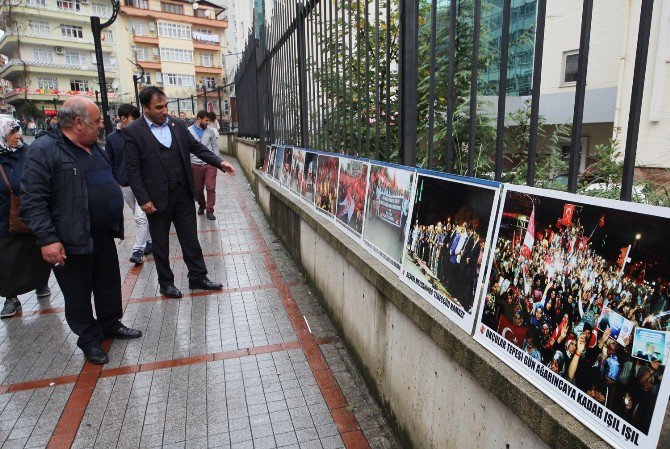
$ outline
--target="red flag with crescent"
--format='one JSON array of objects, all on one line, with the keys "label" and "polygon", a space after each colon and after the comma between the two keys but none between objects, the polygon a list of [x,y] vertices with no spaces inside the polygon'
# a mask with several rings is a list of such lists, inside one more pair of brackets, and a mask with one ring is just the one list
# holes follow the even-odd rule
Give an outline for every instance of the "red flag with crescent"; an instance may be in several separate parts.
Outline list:
[{"label": "red flag with crescent", "polygon": [[518,347],[521,347],[526,336],[527,328],[523,326],[518,326],[513,323],[511,323],[501,314],[498,328],[498,332],[502,337],[511,342]]},{"label": "red flag with crescent", "polygon": [[535,213],[534,206],[529,219],[528,226],[524,238],[521,249],[521,254],[525,259],[530,259],[535,239],[535,222],[534,215]]},{"label": "red flag with crescent", "polygon": [[575,205],[567,203],[566,205],[565,203],[564,209],[563,216],[561,221],[564,226],[570,226],[572,223],[573,214],[574,214]]}]

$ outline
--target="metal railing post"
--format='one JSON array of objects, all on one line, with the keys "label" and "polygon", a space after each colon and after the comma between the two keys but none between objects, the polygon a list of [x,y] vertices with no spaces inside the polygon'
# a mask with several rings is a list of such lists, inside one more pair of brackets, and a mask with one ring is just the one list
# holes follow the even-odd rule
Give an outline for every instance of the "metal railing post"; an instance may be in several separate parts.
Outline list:
[{"label": "metal railing post", "polygon": [[304,5],[301,3],[296,4],[297,38],[298,62],[299,105],[300,113],[301,147],[309,147],[308,101],[307,96],[306,49],[306,38],[305,27],[306,13]]},{"label": "metal railing post", "polygon": [[417,124],[418,108],[417,104],[418,70],[418,34],[419,0],[407,0],[400,3],[400,90],[400,163],[413,168],[416,164]]}]

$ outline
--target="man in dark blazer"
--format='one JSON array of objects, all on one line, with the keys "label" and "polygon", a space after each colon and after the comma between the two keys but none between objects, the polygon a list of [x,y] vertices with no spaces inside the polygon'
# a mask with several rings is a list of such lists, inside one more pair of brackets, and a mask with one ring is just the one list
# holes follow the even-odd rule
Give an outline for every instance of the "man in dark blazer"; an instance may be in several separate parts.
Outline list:
[{"label": "man in dark blazer", "polygon": [[138,203],[147,214],[161,294],[178,299],[183,294],[174,286],[174,276],[169,264],[169,227],[174,224],[188,270],[189,289],[221,290],[222,285],[208,279],[207,272],[197,234],[194,181],[190,163],[190,154],[213,166],[231,174],[235,173],[234,168],[214,153],[195,140],[182,123],[169,116],[166,95],[156,86],[147,86],[140,92],[139,97],[145,116],[120,131],[125,140],[124,156],[129,183]]}]

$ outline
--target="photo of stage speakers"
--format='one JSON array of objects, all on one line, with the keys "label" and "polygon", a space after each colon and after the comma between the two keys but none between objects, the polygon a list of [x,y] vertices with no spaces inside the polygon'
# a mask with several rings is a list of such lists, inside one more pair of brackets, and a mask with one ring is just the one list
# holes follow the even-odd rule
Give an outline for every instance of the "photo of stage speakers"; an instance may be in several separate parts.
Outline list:
[{"label": "photo of stage speakers", "polygon": [[301,197],[310,204],[314,204],[315,195],[316,177],[317,154],[309,151],[304,151],[304,161],[302,173],[302,181],[299,186],[298,190]]},{"label": "photo of stage speakers", "polygon": [[285,147],[282,145],[278,145],[277,148],[273,168],[273,172],[272,176],[278,181],[280,181],[283,164],[284,155]]},{"label": "photo of stage speakers", "polygon": [[293,148],[289,146],[284,147],[283,159],[280,172],[280,184],[288,189],[291,181],[292,156],[293,154]]},{"label": "photo of stage speakers", "polygon": [[369,185],[363,231],[364,246],[394,271],[400,272],[407,220],[410,210],[410,205],[412,198],[413,184],[416,177],[416,172],[405,167],[374,163],[370,164]]},{"label": "photo of stage speakers", "polygon": [[401,279],[466,331],[471,333],[476,314],[475,298],[479,293],[484,275],[482,263],[489,249],[493,224],[499,196],[499,183],[469,182],[453,177],[443,177],[418,171],[414,200],[408,226],[403,258]]},{"label": "photo of stage speakers", "polygon": [[302,186],[303,182],[304,170],[305,154],[305,150],[296,148],[295,147],[293,151],[291,171],[290,191],[298,195]]},{"label": "photo of stage speakers", "polygon": [[664,378],[669,349],[670,311],[670,213],[668,209],[517,186],[507,186],[503,192],[503,203],[480,311],[480,320],[475,329],[475,338],[541,390],[615,447],[626,448],[656,448],[670,392],[670,379]]},{"label": "photo of stage speakers", "polygon": [[318,154],[317,161],[316,188],[316,192],[315,205],[319,211],[331,217],[335,217],[337,201],[337,187],[339,171],[339,166],[340,158],[337,156],[330,156],[323,154]]},{"label": "photo of stage speakers", "polygon": [[361,237],[366,201],[369,162],[356,159],[341,158],[340,162],[338,188],[336,221],[348,231],[352,233],[357,237]]},{"label": "photo of stage speakers", "polygon": [[273,177],[274,175],[274,169],[275,165],[277,148],[276,145],[272,145],[269,149],[267,161],[267,164],[265,168],[266,173],[269,177]]}]

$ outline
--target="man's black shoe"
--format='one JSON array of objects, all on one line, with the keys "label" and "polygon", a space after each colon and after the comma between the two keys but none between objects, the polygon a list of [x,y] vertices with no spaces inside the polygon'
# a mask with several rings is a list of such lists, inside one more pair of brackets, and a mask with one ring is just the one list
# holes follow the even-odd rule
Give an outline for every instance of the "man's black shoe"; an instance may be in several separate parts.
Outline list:
[{"label": "man's black shoe", "polygon": [[123,325],[121,325],[118,329],[111,333],[104,335],[108,338],[125,339],[131,339],[138,338],[142,336],[142,332],[140,330],[129,328]]},{"label": "man's black shoe", "polygon": [[211,211],[207,211],[206,218],[210,220],[214,220],[216,219],[215,215]]},{"label": "man's black shoe", "polygon": [[192,289],[217,290],[223,289],[223,284],[213,282],[206,277],[196,280],[189,280],[189,288]]},{"label": "man's black shoe", "polygon": [[199,215],[203,215],[205,212],[205,208],[203,207],[199,207],[197,213]]},{"label": "man's black shoe", "polygon": [[177,289],[174,285],[167,285],[165,286],[161,286],[159,290],[162,295],[172,298],[180,298],[183,296],[182,295],[181,291]]},{"label": "man's black shoe", "polygon": [[104,350],[100,347],[90,347],[82,350],[84,354],[87,361],[94,364],[101,365],[108,363],[109,359],[107,355]]}]

